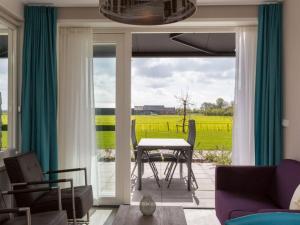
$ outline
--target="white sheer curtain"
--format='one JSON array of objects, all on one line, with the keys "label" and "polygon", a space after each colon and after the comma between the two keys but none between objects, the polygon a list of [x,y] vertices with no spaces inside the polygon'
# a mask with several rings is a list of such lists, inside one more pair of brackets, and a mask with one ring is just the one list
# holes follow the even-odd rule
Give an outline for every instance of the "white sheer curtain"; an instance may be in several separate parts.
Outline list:
[{"label": "white sheer curtain", "polygon": [[233,143],[232,160],[234,165],[254,165],[255,161],[254,134],[254,118],[255,96],[255,86],[256,64],[257,36],[257,27],[242,27],[238,29],[236,37],[236,70],[235,93],[234,119],[233,134]]},{"label": "white sheer curtain", "polygon": [[[59,32],[59,92],[58,127],[59,161],[60,168],[87,167],[88,177],[88,183],[93,185],[94,197],[97,198],[97,193],[98,187],[97,182],[98,178],[97,167],[95,128],[93,81],[92,65],[93,43],[92,30],[89,28],[61,28]],[[72,174],[76,186],[84,183],[84,177],[82,172],[77,172]],[[67,174],[69,177],[71,174]]]}]

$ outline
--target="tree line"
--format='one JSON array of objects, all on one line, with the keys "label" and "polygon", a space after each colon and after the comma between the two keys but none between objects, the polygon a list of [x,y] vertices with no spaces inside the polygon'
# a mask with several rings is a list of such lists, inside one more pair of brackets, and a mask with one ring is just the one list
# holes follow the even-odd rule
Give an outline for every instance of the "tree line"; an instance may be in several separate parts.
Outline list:
[{"label": "tree line", "polygon": [[[188,113],[200,113],[207,116],[233,116],[234,108],[234,102],[229,102],[225,101],[223,98],[219,98],[214,102],[203,102],[200,108],[188,109],[187,110]],[[179,112],[183,110],[182,109],[178,109],[178,113],[182,114]]]}]

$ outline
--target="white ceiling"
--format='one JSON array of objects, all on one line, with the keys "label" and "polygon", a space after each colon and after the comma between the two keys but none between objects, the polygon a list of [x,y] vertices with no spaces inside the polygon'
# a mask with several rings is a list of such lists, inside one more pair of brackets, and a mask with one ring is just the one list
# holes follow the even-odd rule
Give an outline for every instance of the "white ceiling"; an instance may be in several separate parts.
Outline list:
[{"label": "white ceiling", "polygon": [[[34,4],[50,4],[59,7],[94,7],[98,5],[99,4],[99,0],[18,0],[21,1],[25,4],[31,3]],[[270,1],[274,2],[274,0],[197,0],[197,4],[200,5],[255,5],[259,4],[263,2],[270,2]]]}]

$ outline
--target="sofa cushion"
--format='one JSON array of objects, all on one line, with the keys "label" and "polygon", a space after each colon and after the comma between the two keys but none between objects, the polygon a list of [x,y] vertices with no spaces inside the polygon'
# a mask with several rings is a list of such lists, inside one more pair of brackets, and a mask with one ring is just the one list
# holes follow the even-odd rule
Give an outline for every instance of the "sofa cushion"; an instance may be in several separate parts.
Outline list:
[{"label": "sofa cushion", "polygon": [[[93,201],[92,186],[79,186],[74,188],[75,194],[75,198],[76,216],[77,218],[81,218],[86,215],[86,214],[93,204]],[[31,207],[31,211],[34,213],[42,212],[50,210],[57,210],[58,208],[58,201],[57,192],[58,191],[54,190],[47,193],[34,202],[33,206]],[[67,211],[68,218],[73,218],[72,205],[72,197],[71,190],[72,189],[68,188],[67,189],[63,189],[61,190],[62,194],[62,201],[63,209]]]},{"label": "sofa cushion", "polygon": [[282,209],[261,209],[257,212],[260,213],[272,213],[276,212],[291,213],[300,213],[300,210],[296,210]]},{"label": "sofa cushion", "polygon": [[[31,215],[32,223],[30,224],[35,225],[66,225],[68,224],[66,212],[64,211],[52,211],[43,213],[37,214],[35,214]],[[27,221],[25,216],[20,216],[22,217],[15,217],[15,219],[8,221],[2,225],[27,225]]]},{"label": "sofa cushion", "polygon": [[300,216],[299,214],[289,213],[263,213],[259,214],[251,215],[226,221],[225,225],[264,225],[268,224],[269,225],[296,225],[300,224]]},{"label": "sofa cushion", "polygon": [[[43,181],[44,178],[43,173],[37,158],[34,153],[26,153],[28,154],[23,154],[13,157],[5,158],[4,161],[8,176],[9,176],[11,183],[33,182],[34,181]],[[16,201],[18,207],[22,207],[31,205],[31,203],[42,195],[43,195],[43,192],[33,192],[31,193],[19,194],[15,195]],[[31,187],[37,188],[48,187],[48,184],[42,184],[40,185],[29,186],[23,187],[18,187],[22,189],[27,188],[33,188]]]},{"label": "sofa cushion", "polygon": [[219,219],[223,225],[226,220],[241,216],[243,216],[255,213],[259,210],[264,208],[273,209],[279,208],[266,196],[250,195],[245,195],[224,191],[216,190],[216,212]]},{"label": "sofa cushion", "polygon": [[287,160],[283,160],[281,164],[276,168],[276,173],[272,181],[271,189],[270,192],[270,196],[271,198],[280,208],[287,209],[289,208],[290,202],[295,191],[297,187],[300,183],[300,162],[293,160],[285,159]]}]

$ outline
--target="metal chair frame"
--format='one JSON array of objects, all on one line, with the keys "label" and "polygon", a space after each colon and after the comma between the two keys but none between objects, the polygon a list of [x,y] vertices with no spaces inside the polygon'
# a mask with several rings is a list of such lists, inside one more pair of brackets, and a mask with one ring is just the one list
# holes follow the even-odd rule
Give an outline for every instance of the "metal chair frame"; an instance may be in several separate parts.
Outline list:
[{"label": "metal chair frame", "polygon": [[[1,191],[2,196],[5,195],[13,195],[17,194],[35,192],[39,192],[50,191],[54,189],[57,190],[58,194],[58,210],[61,211],[62,211],[62,206],[61,191],[60,187],[47,187],[45,188],[24,189],[16,190],[5,191]],[[0,209],[0,214],[16,214],[20,213],[25,212],[27,225],[31,225],[32,224],[30,208],[28,207],[21,207],[17,208],[12,208]],[[4,203],[5,205],[5,203],[4,199],[2,199]]]},{"label": "metal chair frame", "polygon": [[[184,151],[174,151],[174,160],[168,163],[164,173],[166,176],[165,180],[168,181],[169,179],[168,187],[170,187],[171,182],[177,166],[180,161],[187,161],[184,163],[187,163],[188,158]],[[196,129],[195,120],[189,120],[189,126],[188,124],[189,130],[187,142],[191,145],[191,149],[188,151],[192,151],[192,155],[193,154],[195,141],[196,137]],[[193,169],[191,169],[191,173],[192,179],[196,186],[196,189],[198,189],[198,184],[194,174]]]},{"label": "metal chair frame", "polygon": [[[159,174],[156,166],[154,161],[151,161],[151,153],[147,152],[144,152],[143,157],[142,164],[143,162],[144,164],[143,160],[148,161],[149,164],[152,171],[157,184],[160,188],[160,180],[158,174]],[[131,139],[134,151],[137,151],[137,141],[135,129],[136,125],[136,121],[134,120],[132,120],[131,125]],[[133,169],[131,173],[131,177],[133,176],[135,171],[137,167],[137,158],[135,153],[135,164]]]},{"label": "metal chair frame", "polygon": [[[42,184],[51,184],[68,183],[70,184],[72,199],[72,205],[73,219],[68,219],[69,223],[72,224],[77,225],[77,223],[82,224],[89,224],[90,220],[89,211],[87,214],[87,219],[85,220],[80,220],[76,218],[76,214],[75,197],[75,188],[73,184],[73,179],[60,179],[56,180],[48,180],[36,182],[32,182],[12,183],[11,185],[14,190],[14,187],[19,186],[33,185]],[[80,171],[84,171],[85,186],[87,186],[87,172],[86,168],[72,168],[74,169],[70,169],[51,171],[45,172],[44,175],[49,174],[62,173],[75,172]]]}]

